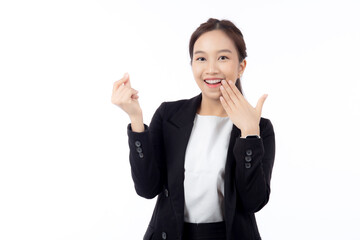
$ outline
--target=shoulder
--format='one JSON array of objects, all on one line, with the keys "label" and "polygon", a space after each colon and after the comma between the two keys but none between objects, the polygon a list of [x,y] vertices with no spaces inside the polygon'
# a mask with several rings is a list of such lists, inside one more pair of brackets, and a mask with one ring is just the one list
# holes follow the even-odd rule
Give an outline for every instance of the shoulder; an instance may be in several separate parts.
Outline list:
[{"label": "shoulder", "polygon": [[201,101],[201,94],[194,97],[186,99],[182,99],[174,101],[166,101],[162,103],[161,104],[158,108],[157,111],[158,112],[162,115],[171,116],[179,112],[183,112],[184,113],[190,110],[196,110],[197,107]]},{"label": "shoulder", "polygon": [[189,99],[179,99],[181,100],[171,101],[166,101],[161,104],[160,107],[166,108],[166,111],[169,112],[177,111],[179,109],[191,100]]}]

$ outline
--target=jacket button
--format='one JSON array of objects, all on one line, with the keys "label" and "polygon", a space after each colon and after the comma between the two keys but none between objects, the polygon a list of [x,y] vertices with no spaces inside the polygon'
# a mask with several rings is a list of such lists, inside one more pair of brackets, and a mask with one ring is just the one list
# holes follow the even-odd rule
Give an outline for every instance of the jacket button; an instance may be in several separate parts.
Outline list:
[{"label": "jacket button", "polygon": [[136,147],[140,147],[141,146],[141,142],[139,141],[135,141],[135,145]]},{"label": "jacket button", "polygon": [[136,149],[138,153],[141,153],[142,152],[142,148],[139,147]]},{"label": "jacket button", "polygon": [[144,156],[144,155],[141,151],[139,154],[140,159],[141,158],[145,157]]},{"label": "jacket button", "polygon": [[169,192],[166,188],[164,191],[165,195],[165,197],[168,197],[169,196]]},{"label": "jacket button", "polygon": [[162,232],[162,239],[166,239],[167,237],[166,233],[164,232]]},{"label": "jacket button", "polygon": [[253,150],[249,149],[247,150],[246,151],[246,155],[251,156],[252,155],[252,151]]},{"label": "jacket button", "polygon": [[245,161],[247,162],[251,162],[252,158],[251,156],[245,156]]},{"label": "jacket button", "polygon": [[245,163],[245,168],[249,169],[251,167],[251,163]]}]

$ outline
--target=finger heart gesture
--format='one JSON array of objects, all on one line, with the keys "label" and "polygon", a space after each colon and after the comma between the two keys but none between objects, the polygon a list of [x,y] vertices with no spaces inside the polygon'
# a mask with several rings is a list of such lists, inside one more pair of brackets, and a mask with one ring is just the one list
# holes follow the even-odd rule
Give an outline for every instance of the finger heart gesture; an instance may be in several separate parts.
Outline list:
[{"label": "finger heart gesture", "polygon": [[241,137],[244,138],[249,135],[260,135],[259,123],[260,121],[263,104],[267,97],[267,93],[261,96],[255,108],[251,106],[241,93],[234,83],[230,80],[231,81],[222,80],[222,85],[220,88],[222,95],[220,98],[221,103],[231,120],[241,131]]},{"label": "finger heart gesture", "polygon": [[139,96],[137,95],[138,91],[132,88],[130,82],[129,75],[130,74],[126,73],[123,78],[118,81],[115,82],[113,87],[113,91],[111,99],[112,103],[118,106],[124,110],[129,116],[131,118],[137,117],[142,115],[142,113],[138,100]]}]

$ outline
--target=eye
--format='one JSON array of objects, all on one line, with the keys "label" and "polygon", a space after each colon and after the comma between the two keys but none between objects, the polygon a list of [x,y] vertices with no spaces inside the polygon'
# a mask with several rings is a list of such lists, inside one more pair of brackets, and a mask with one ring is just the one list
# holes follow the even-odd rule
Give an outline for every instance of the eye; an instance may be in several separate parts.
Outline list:
[{"label": "eye", "polygon": [[225,60],[229,58],[225,56],[220,56],[219,60],[220,59],[221,60]]},{"label": "eye", "polygon": [[200,57],[195,60],[199,61],[204,61],[206,59],[204,57]]}]

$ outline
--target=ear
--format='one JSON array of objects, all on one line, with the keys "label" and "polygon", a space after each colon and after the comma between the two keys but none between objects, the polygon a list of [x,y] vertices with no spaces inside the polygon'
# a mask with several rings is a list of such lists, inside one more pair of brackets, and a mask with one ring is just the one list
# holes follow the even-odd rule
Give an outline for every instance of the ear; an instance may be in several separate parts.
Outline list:
[{"label": "ear", "polygon": [[245,70],[247,63],[245,59],[243,61],[239,63],[239,70],[238,75],[239,79],[241,75],[242,77],[242,75]]}]

